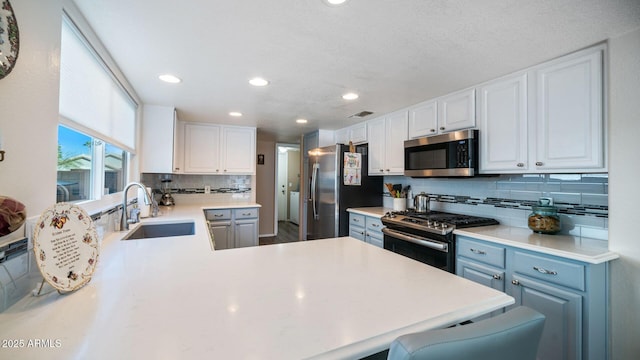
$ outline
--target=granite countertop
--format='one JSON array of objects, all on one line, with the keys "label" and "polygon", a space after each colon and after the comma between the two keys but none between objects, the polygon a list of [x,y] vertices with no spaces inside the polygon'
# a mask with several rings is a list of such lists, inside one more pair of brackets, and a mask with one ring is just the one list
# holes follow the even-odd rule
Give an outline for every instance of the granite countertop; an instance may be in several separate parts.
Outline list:
[{"label": "granite countertop", "polygon": [[[102,241],[100,257],[93,278],[86,286],[71,294],[60,295],[49,287],[44,296],[26,296],[0,315],[0,339],[23,340],[24,347],[0,348],[1,356],[14,359],[41,358],[59,359],[80,358],[104,359],[129,358],[296,359],[305,358],[358,358],[384,349],[400,334],[450,325],[512,304],[514,299],[503,293],[348,237],[216,251],[212,251],[203,211],[213,207],[205,205],[178,205],[163,209],[163,215],[143,222],[173,222],[183,220],[195,220],[195,235],[187,236],[121,241],[127,232],[114,233]],[[46,339],[38,345],[33,345],[35,339]],[[434,286],[438,286],[438,296],[434,296]]]}]

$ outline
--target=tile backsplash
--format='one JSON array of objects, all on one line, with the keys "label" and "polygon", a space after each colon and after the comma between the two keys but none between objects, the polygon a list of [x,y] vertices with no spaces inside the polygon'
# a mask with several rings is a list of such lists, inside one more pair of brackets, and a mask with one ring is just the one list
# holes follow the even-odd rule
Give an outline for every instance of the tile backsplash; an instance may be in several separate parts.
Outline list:
[{"label": "tile backsplash", "polygon": [[432,209],[474,215],[492,217],[506,225],[526,228],[528,215],[531,211],[531,205],[535,205],[540,197],[552,197],[559,210],[562,226],[562,233],[604,240],[608,240],[608,174],[521,174],[466,178],[412,178],[400,176],[386,176],[384,182],[411,186],[413,194],[424,192],[430,195]]},{"label": "tile backsplash", "polygon": [[161,192],[165,186],[164,180],[171,180],[168,185],[172,193],[200,193],[204,192],[205,187],[209,187],[213,193],[227,193],[231,192],[238,193],[251,192],[253,187],[252,182],[252,176],[248,175],[203,175],[181,174],[169,174],[143,173],[141,177],[141,182],[147,186],[149,186],[157,192]]}]

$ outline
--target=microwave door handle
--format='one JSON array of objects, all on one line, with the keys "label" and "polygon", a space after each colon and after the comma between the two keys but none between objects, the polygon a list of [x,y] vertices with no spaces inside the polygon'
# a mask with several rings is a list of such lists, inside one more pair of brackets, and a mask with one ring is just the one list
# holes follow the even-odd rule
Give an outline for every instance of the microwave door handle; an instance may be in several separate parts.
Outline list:
[{"label": "microwave door handle", "polygon": [[313,166],[311,185],[312,189],[311,188],[312,205],[314,217],[314,219],[318,219],[317,202],[317,179],[319,167],[319,163],[314,163]]}]

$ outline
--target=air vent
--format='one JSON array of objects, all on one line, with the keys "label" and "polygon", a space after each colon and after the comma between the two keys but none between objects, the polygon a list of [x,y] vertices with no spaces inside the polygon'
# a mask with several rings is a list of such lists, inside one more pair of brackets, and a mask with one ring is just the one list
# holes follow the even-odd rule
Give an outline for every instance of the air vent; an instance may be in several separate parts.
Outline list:
[{"label": "air vent", "polygon": [[361,112],[354,114],[348,117],[351,118],[362,118],[372,114],[374,113],[370,111],[361,111]]}]

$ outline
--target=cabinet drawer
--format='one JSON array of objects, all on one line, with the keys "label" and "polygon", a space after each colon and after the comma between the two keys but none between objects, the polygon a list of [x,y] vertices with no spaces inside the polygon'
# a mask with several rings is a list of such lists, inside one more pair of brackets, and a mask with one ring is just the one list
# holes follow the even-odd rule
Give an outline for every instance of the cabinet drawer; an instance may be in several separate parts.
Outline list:
[{"label": "cabinet drawer", "polygon": [[462,256],[491,265],[501,268],[505,268],[505,248],[503,247],[495,246],[479,242],[472,241],[464,238],[458,238],[458,255]]},{"label": "cabinet drawer", "polygon": [[235,219],[240,219],[257,218],[258,216],[258,208],[245,208],[241,209],[235,209],[234,211]]},{"label": "cabinet drawer", "polygon": [[363,215],[358,214],[350,213],[349,217],[349,221],[350,225],[353,225],[361,227],[365,227],[365,216]]},{"label": "cabinet drawer", "polygon": [[217,209],[213,210],[207,210],[205,211],[207,220],[226,220],[231,219],[231,210],[229,209]]},{"label": "cabinet drawer", "polygon": [[585,266],[578,264],[561,261],[538,255],[515,251],[513,256],[514,268],[514,272],[549,282],[583,291],[585,290]]},{"label": "cabinet drawer", "polygon": [[382,230],[383,225],[380,219],[371,217],[366,218],[366,229],[370,232],[376,233],[380,236],[378,237],[382,237],[381,228]]},{"label": "cabinet drawer", "polygon": [[378,236],[373,234],[367,233],[366,236],[366,242],[373,245],[378,247],[383,248],[383,238],[382,236]]},{"label": "cabinet drawer", "polygon": [[359,240],[365,241],[365,233],[364,228],[357,226],[351,225],[349,229],[349,236],[350,236]]}]

